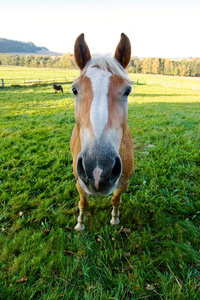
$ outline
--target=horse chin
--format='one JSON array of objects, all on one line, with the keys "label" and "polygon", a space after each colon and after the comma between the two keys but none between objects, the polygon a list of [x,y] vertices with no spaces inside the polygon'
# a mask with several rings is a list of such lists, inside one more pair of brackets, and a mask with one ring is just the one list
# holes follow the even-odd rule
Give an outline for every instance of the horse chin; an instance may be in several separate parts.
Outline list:
[{"label": "horse chin", "polygon": [[96,191],[94,190],[96,189],[92,189],[85,185],[85,184],[79,177],[79,182],[82,188],[85,192],[86,193],[89,195],[94,196],[100,196],[102,197],[110,195],[114,190],[117,186],[119,181],[118,179],[113,186],[108,190],[100,192]]}]

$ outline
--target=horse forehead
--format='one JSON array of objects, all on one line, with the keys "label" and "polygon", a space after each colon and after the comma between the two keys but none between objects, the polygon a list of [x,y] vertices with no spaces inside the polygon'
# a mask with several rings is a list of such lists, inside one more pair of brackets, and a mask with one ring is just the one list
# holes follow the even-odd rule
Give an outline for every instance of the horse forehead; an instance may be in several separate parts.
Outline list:
[{"label": "horse forehead", "polygon": [[125,85],[130,84],[128,80],[116,74],[114,74],[110,71],[109,70],[105,71],[101,69],[99,67],[95,67],[88,69],[83,75],[83,81],[88,85],[88,80],[84,80],[85,79],[89,79],[90,81],[93,92],[99,90],[100,93],[103,93],[103,89],[107,90],[107,94],[111,91],[110,90],[115,94],[117,92],[117,88],[118,89],[124,88]]},{"label": "horse forehead", "polygon": [[94,67],[90,68],[86,71],[85,76],[90,79],[93,89],[95,89],[95,91],[98,87],[100,88],[104,87],[101,85],[106,85],[108,87],[110,80],[111,75],[112,77],[112,73],[110,71],[106,71],[101,69],[97,67]]}]

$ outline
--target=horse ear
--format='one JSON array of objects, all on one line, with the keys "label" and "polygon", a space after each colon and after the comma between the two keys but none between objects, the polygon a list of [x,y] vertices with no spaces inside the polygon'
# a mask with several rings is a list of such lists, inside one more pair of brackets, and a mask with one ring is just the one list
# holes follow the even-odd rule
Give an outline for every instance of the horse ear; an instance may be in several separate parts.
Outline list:
[{"label": "horse ear", "polygon": [[122,32],[121,37],[119,44],[117,46],[115,53],[115,58],[125,69],[129,63],[131,56],[131,46],[129,38],[123,33]]},{"label": "horse ear", "polygon": [[84,34],[82,32],[81,36],[80,34],[76,40],[74,47],[74,54],[75,60],[78,66],[81,70],[85,67],[86,63],[91,59],[90,51],[87,44],[86,43],[84,38]]}]

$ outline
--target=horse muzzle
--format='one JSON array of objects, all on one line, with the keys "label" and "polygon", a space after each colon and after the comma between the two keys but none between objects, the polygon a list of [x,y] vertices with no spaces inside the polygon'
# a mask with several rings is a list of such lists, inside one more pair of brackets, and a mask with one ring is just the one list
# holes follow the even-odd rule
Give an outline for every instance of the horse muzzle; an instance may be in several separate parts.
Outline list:
[{"label": "horse muzzle", "polygon": [[85,192],[91,195],[100,195],[105,196],[110,194],[114,190],[117,185],[122,172],[122,164],[120,156],[115,152],[110,153],[95,151],[84,151],[80,152],[78,156],[76,169],[79,180],[80,183]]}]

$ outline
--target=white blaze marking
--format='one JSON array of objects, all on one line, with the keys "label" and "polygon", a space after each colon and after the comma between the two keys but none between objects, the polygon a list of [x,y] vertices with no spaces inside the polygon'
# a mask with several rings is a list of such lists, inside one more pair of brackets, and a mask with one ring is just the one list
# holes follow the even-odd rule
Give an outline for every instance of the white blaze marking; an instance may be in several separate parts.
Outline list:
[{"label": "white blaze marking", "polygon": [[102,133],[108,121],[108,103],[107,98],[110,79],[110,78],[112,74],[108,71],[104,71],[96,67],[94,67],[87,70],[86,75],[91,81],[93,93],[93,99],[90,111],[90,119],[97,142],[100,140]]},{"label": "white blaze marking", "polygon": [[103,171],[102,169],[98,168],[98,166],[94,169],[93,174],[93,176],[95,180],[95,184],[94,185],[97,191],[99,188],[99,186],[100,176]]}]

